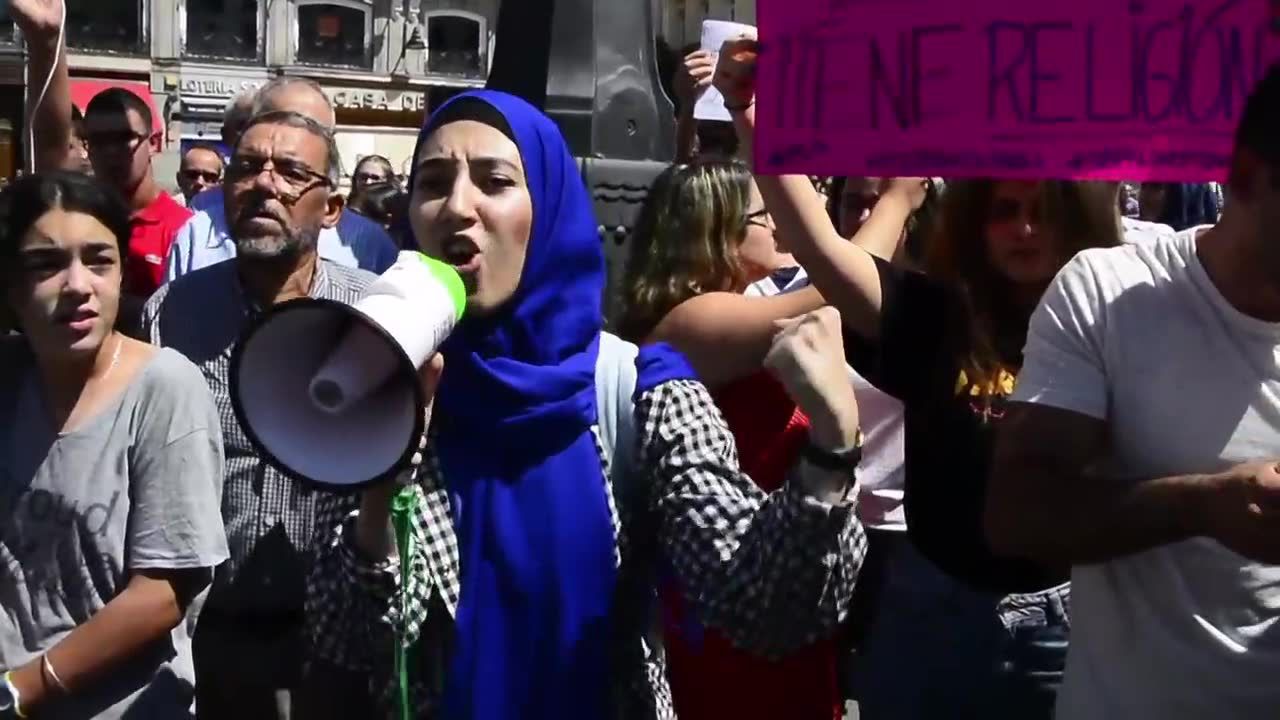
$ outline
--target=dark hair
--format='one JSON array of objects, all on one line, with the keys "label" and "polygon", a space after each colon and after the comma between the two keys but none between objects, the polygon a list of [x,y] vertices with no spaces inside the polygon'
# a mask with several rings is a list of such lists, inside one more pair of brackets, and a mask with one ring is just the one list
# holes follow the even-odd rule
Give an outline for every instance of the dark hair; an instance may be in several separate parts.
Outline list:
[{"label": "dark hair", "polygon": [[696,121],[695,129],[698,143],[697,152],[699,156],[710,156],[731,159],[737,156],[740,144],[736,132],[732,123],[714,120]]},{"label": "dark hair", "polygon": [[[926,254],[926,243],[935,223],[935,218],[940,209],[941,195],[937,182],[930,181],[926,191],[926,196],[920,208],[914,212],[908,220],[906,227],[906,236],[903,246],[907,258],[912,264],[923,265]],[[832,178],[827,195],[827,211],[833,227],[840,229],[840,211],[843,193],[848,183],[849,175]]]},{"label": "dark hair", "polygon": [[373,163],[381,165],[386,171],[388,180],[395,178],[396,174],[395,169],[390,160],[382,155],[367,155],[357,162],[353,172],[353,176],[367,163]]},{"label": "dark hair", "polygon": [[[986,180],[948,181],[933,230],[928,241],[925,269],[929,276],[954,288],[963,304],[967,325],[961,365],[971,382],[982,388],[991,388],[999,372],[1013,359],[1019,357],[1026,339],[1030,308],[1023,308],[1013,301],[1009,282],[991,265],[984,240],[998,181]],[[1042,181],[1041,188],[1040,223],[1056,234],[1057,249],[1063,263],[1085,248],[1118,246],[1122,241],[1118,212],[1114,203],[1114,190],[1092,182]]]},{"label": "dark hair", "polygon": [[88,104],[85,113],[86,118],[92,116],[102,114],[114,114],[127,117],[127,111],[131,110],[139,116],[146,128],[146,132],[150,135],[154,129],[152,112],[148,104],[136,94],[123,88],[114,87],[104,90],[93,97]]},{"label": "dark hair", "polygon": [[352,197],[348,206],[351,210],[385,226],[392,224],[406,213],[408,197],[396,182],[381,182],[368,185]]},{"label": "dark hair", "polygon": [[1271,65],[1265,76],[1256,86],[1247,101],[1238,126],[1235,141],[1238,149],[1247,149],[1259,155],[1267,165],[1280,172],[1280,134],[1277,130],[1280,126],[1280,61]]},{"label": "dark hair", "polygon": [[56,208],[90,215],[107,227],[116,238],[122,263],[127,256],[131,227],[128,207],[114,190],[84,174],[67,171],[54,171],[21,177],[0,192],[0,287],[6,294],[10,287],[12,269],[17,268],[17,257],[22,240],[33,225],[48,212]]}]

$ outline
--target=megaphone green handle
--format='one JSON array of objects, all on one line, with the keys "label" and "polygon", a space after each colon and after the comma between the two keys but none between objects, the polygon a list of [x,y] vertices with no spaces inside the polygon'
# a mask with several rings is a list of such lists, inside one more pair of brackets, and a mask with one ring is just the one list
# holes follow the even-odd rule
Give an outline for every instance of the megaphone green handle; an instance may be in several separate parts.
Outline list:
[{"label": "megaphone green handle", "polygon": [[[411,484],[400,489],[391,502],[391,516],[400,563],[401,628],[407,627],[409,607],[408,598],[408,586],[411,561],[411,539],[410,528],[412,515],[416,508],[418,498],[415,485]],[[398,632],[396,640],[395,663],[399,707],[401,720],[411,720],[410,686],[408,664],[408,653],[404,636]]]}]

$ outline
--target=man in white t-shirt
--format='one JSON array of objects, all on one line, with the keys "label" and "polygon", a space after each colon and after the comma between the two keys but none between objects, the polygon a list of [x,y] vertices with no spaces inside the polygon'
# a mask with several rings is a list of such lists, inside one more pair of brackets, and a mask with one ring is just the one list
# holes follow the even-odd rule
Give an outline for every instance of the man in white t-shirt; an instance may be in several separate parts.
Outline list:
[{"label": "man in white t-shirt", "polygon": [[1058,705],[1058,720],[1264,720],[1280,716],[1280,400],[1280,162],[1280,71],[1277,64],[1256,89],[1241,120],[1230,175],[1231,200],[1219,224],[1114,249],[1085,251],[1068,263],[1049,289],[1032,319],[1014,405],[1004,422],[988,498],[987,532],[996,550],[1073,566],[1072,643]]}]

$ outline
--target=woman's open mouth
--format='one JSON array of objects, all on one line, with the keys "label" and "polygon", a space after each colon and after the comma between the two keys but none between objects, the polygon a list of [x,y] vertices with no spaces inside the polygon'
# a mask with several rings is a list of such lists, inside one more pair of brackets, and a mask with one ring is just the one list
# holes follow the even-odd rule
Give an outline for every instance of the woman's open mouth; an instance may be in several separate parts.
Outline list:
[{"label": "woman's open mouth", "polygon": [[441,250],[442,259],[453,267],[460,273],[473,273],[478,270],[482,254],[474,241],[464,235],[456,235],[446,239]]}]

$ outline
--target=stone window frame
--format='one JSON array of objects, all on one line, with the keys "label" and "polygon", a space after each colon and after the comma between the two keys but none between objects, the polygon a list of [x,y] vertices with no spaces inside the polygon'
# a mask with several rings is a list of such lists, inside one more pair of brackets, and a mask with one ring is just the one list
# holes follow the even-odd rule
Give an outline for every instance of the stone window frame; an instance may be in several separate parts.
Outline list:
[{"label": "stone window frame", "polygon": [[423,37],[427,44],[427,48],[423,66],[428,74],[447,74],[432,69],[430,61],[432,49],[430,45],[430,37],[431,21],[435,18],[441,18],[448,17],[461,18],[476,24],[478,29],[477,41],[478,65],[477,70],[480,78],[487,75],[490,48],[488,34],[489,19],[481,14],[465,10],[449,8],[441,8],[422,12],[422,26]]},{"label": "stone window frame", "polygon": [[[77,45],[71,43],[71,30],[68,25],[66,42],[68,50],[72,53],[99,55],[110,55],[130,57],[151,57],[151,0],[133,0],[137,10],[138,32],[138,40],[135,46],[127,49],[99,48]],[[166,0],[156,0],[162,3]]]},{"label": "stone window frame", "polygon": [[192,0],[177,0],[176,4],[178,41],[177,55],[183,59],[206,60],[222,60],[244,64],[264,64],[266,59],[266,36],[269,32],[268,21],[268,6],[278,0],[255,0],[257,12],[257,31],[255,56],[249,57],[190,52],[187,48],[188,32],[188,24],[187,4]]},{"label": "stone window frame", "polygon": [[[301,66],[342,68],[363,71],[373,71],[375,64],[372,50],[375,7],[371,0],[293,0],[290,6],[291,18],[290,56],[293,63]],[[360,64],[336,64],[304,60],[300,56],[301,31],[300,20],[300,8],[310,6],[334,6],[361,11],[364,16],[364,33],[363,46],[364,54]]]}]

